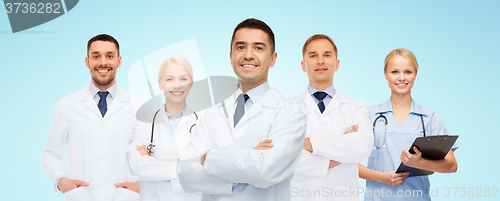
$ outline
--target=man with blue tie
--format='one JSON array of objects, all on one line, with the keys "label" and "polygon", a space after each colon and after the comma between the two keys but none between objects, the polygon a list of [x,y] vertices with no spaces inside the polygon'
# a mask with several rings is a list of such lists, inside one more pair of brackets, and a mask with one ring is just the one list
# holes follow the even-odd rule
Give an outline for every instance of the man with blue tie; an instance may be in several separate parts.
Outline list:
[{"label": "man with blue tie", "polygon": [[[136,120],[135,115],[135,108],[141,101],[117,86],[115,77],[122,60],[120,55],[118,42],[111,35],[101,34],[90,39],[87,44],[87,55],[85,63],[91,74],[91,83],[82,90],[59,100],[56,105],[52,125],[45,148],[41,154],[42,164],[47,175],[52,181],[55,192],[62,192],[67,201],[73,200],[132,201],[139,200],[139,189],[140,185],[137,178],[131,174],[127,162],[126,151],[133,129]],[[63,164],[65,146],[67,146],[66,159],[66,169]]]},{"label": "man with blue tie", "polygon": [[307,123],[306,136],[303,144],[302,156],[292,181],[291,191],[293,200],[359,200],[357,192],[359,184],[357,164],[369,156],[373,141],[373,137],[367,107],[363,102],[344,96],[333,85],[334,74],[339,68],[340,61],[337,56],[337,48],[333,40],[328,36],[321,34],[317,34],[310,37],[305,43],[302,50],[303,58],[301,62],[302,70],[307,74],[309,81],[307,89],[292,100],[300,105],[306,111]]},{"label": "man with blue tie", "polygon": [[274,34],[268,25],[258,19],[247,19],[240,23],[234,30],[231,45],[230,57],[233,70],[238,78],[238,87],[232,95],[222,102],[208,109],[198,121],[195,131],[177,167],[180,181],[186,192],[203,192],[202,200],[209,201],[233,200],[238,201],[286,201],[291,199],[290,190],[290,180],[299,161],[305,132],[305,115],[299,105],[287,101],[276,88],[270,87],[267,79],[269,69],[274,66],[276,58]]}]

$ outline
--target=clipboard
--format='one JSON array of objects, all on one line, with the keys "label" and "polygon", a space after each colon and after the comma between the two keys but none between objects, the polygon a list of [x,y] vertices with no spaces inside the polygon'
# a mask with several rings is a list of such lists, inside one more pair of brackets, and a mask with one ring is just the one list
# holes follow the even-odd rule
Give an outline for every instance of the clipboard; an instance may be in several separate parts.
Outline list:
[{"label": "clipboard", "polygon": [[[439,160],[444,158],[452,147],[455,142],[459,136],[457,135],[436,135],[438,136],[420,137],[416,138],[409,150],[410,154],[415,154],[412,148],[416,146],[422,154],[422,158],[429,160]],[[396,173],[405,172],[410,172],[409,177],[427,175],[432,175],[434,172],[411,167],[404,165],[402,162],[396,171]]]}]

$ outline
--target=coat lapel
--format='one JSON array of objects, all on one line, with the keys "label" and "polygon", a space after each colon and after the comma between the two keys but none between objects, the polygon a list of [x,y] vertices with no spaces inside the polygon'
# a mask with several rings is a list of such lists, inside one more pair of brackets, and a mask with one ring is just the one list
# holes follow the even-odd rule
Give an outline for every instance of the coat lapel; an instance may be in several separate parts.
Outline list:
[{"label": "coat lapel", "polygon": [[[267,91],[259,101],[255,102],[251,108],[246,112],[236,126],[234,131],[234,135],[235,139],[237,139],[241,136],[245,134],[248,129],[248,121],[252,121],[254,118],[258,118],[256,116],[264,112],[271,107],[272,109],[276,108],[279,102],[281,97],[281,93],[277,90],[274,88],[272,88]],[[262,120],[258,120],[256,121],[260,121]]]},{"label": "coat lapel", "polygon": [[334,96],[330,102],[326,107],[325,112],[324,110],[323,114],[326,114],[332,111],[333,111],[348,101],[348,99],[342,94],[337,90],[336,91]]},{"label": "coat lapel", "polygon": [[196,120],[196,118],[192,109],[187,105],[186,106],[186,110],[184,115],[183,113],[183,116],[177,127],[179,128],[179,127],[184,126],[182,125],[187,123],[185,122],[192,122],[188,120],[194,119],[192,120]]},{"label": "coat lapel", "polygon": [[223,101],[224,104],[221,104],[221,106],[219,109],[220,115],[227,121],[230,126],[231,130],[234,127],[230,125],[234,125],[233,117],[233,113],[235,112],[230,112],[234,110],[232,100],[233,102],[233,95],[231,95],[231,96]]},{"label": "coat lapel", "polygon": [[89,87],[88,86],[84,88],[84,89],[80,91],[80,95],[79,100],[80,101],[85,104],[86,107],[88,107],[88,109],[92,111],[101,117],[102,117],[97,105],[93,99],[93,98],[89,91]]},{"label": "coat lapel", "polygon": [[106,119],[121,108],[123,105],[129,102],[130,102],[130,96],[129,96],[126,94],[124,92],[121,88],[117,86],[117,92],[116,96],[109,107],[104,117],[104,119]]},{"label": "coat lapel", "polygon": [[313,111],[319,115],[321,115],[320,111],[316,103],[312,97],[309,93],[307,89],[306,90],[302,92],[299,96],[299,99],[305,103],[309,109]]}]

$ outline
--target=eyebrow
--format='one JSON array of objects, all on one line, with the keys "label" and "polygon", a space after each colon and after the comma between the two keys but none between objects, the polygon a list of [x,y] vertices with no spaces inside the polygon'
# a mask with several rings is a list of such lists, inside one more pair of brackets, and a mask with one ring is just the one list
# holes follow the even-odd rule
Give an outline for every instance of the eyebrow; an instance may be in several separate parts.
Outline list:
[{"label": "eyebrow", "polygon": [[[313,54],[318,54],[314,51],[309,52],[307,53],[308,55]],[[323,53],[327,53],[331,54],[334,52],[330,51],[326,51]]]},{"label": "eyebrow", "polygon": [[[113,54],[116,52],[112,51],[108,51],[108,52],[103,53],[105,54]],[[95,51],[90,54],[98,54],[101,52],[97,51]]]},{"label": "eyebrow", "polygon": [[263,42],[254,42],[253,44],[257,45],[261,45],[265,46],[267,45]]},{"label": "eyebrow", "polygon": [[[235,46],[239,45],[243,45],[248,43],[244,41],[237,41],[236,43],[235,41]],[[261,45],[265,46],[267,45],[263,42],[255,42],[252,44],[257,45]]]}]

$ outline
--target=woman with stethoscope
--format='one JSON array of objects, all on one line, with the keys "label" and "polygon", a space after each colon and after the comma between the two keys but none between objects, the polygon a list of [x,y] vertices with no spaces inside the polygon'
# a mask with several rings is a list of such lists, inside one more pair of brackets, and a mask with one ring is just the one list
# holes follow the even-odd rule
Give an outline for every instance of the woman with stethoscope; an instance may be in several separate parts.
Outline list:
[{"label": "woman with stethoscope", "polygon": [[419,150],[414,148],[415,154],[411,154],[408,149],[416,138],[433,135],[450,134],[437,112],[418,105],[411,96],[411,92],[418,70],[418,64],[415,56],[411,51],[404,49],[395,49],[388,54],[385,60],[384,74],[391,90],[391,97],[385,103],[368,108],[373,125],[374,145],[366,167],[358,163],[360,178],[366,179],[366,190],[365,200],[430,200],[429,192],[430,184],[428,176],[407,177],[409,173],[395,173],[401,162],[408,166],[431,171],[445,173],[454,173],[457,169],[457,163],[452,152],[458,148],[455,144],[444,159],[432,161],[423,159]]},{"label": "woman with stethoscope", "polygon": [[182,200],[189,201],[201,200],[201,193],[185,193],[177,177],[176,167],[178,161],[190,139],[191,132],[195,130],[194,127],[198,118],[197,114],[189,108],[186,102],[186,98],[193,85],[193,71],[191,66],[185,58],[180,56],[175,56],[167,59],[161,64],[158,77],[159,88],[164,92],[165,98],[165,104],[153,113],[153,123],[145,123],[140,121],[136,124],[131,142],[128,148],[127,153],[131,172],[141,180],[141,200],[153,201],[174,200]]}]

